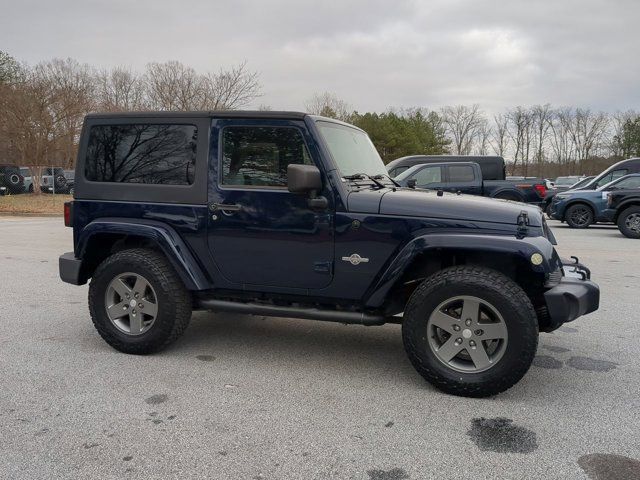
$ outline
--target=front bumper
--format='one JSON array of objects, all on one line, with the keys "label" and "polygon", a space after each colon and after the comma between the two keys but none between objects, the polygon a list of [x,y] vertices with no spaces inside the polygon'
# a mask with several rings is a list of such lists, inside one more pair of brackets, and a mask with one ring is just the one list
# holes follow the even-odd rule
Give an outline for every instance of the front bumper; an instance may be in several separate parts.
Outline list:
[{"label": "front bumper", "polygon": [[549,317],[550,331],[565,323],[570,322],[581,316],[592,312],[598,309],[600,294],[599,286],[590,280],[590,270],[580,263],[577,258],[573,257],[575,261],[562,260],[564,275],[558,284],[544,293]]},{"label": "front bumper", "polygon": [[59,274],[62,281],[75,285],[82,285],[86,283],[86,279],[82,276],[82,262],[80,259],[76,258],[73,252],[69,252],[59,256]]}]

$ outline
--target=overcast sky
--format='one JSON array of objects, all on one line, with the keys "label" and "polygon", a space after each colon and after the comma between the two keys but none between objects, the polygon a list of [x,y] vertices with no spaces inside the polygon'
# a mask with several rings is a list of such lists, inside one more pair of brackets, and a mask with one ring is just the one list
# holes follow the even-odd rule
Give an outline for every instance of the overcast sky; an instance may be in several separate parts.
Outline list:
[{"label": "overcast sky", "polygon": [[479,103],[488,111],[498,111],[507,106],[541,104],[585,106],[610,111],[640,108],[640,1],[555,0],[523,1],[433,0],[423,2],[391,0],[325,1],[284,0],[270,1],[156,0],[56,1],[0,0],[0,48],[31,64],[56,57],[69,57],[101,67],[124,65],[142,70],[147,62],[178,60],[203,72],[247,61],[249,68],[259,72],[264,96],[256,102],[277,109],[302,109],[313,92],[331,91],[360,111],[384,110],[391,106],[437,108],[445,104]]}]

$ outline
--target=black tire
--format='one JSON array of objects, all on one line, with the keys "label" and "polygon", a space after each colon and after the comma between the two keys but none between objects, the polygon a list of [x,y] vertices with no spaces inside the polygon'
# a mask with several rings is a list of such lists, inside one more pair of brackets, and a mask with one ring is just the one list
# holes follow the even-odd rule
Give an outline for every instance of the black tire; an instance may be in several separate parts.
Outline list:
[{"label": "black tire", "polygon": [[640,206],[631,206],[620,213],[617,222],[617,226],[622,234],[629,238],[640,239],[640,226],[637,222],[640,217]]},{"label": "black tire", "polygon": [[544,210],[548,218],[552,219],[551,212],[551,202],[550,202],[546,204],[545,210]]},{"label": "black tire", "polygon": [[568,225],[572,228],[584,229],[594,223],[594,213],[591,207],[583,203],[577,203],[568,207],[565,213],[565,219]]},{"label": "black tire", "polygon": [[[536,313],[526,293],[513,281],[501,273],[487,268],[475,266],[456,266],[441,271],[428,278],[415,290],[406,306],[402,326],[403,342],[410,361],[419,373],[430,383],[439,389],[450,394],[468,397],[483,397],[495,395],[508,389],[518,382],[529,369],[536,353],[538,341],[538,326]],[[465,373],[446,365],[435,354],[428,339],[427,320],[437,307],[449,299],[458,296],[474,296],[492,304],[502,316],[508,333],[508,341],[500,358],[486,370],[472,373]]]},{"label": "black tire", "polygon": [[32,183],[30,186],[29,184],[28,193],[32,193],[34,192],[34,188]]},{"label": "black tire", "polygon": [[[132,249],[122,251],[110,256],[99,265],[94,274],[89,289],[89,308],[94,326],[105,341],[115,349],[128,354],[148,354],[162,350],[173,342],[184,332],[191,318],[192,308],[191,296],[172,266],[162,254],[149,249]],[[141,275],[145,278],[156,292],[158,313],[154,322],[146,332],[133,336],[119,330],[110,320],[106,310],[106,294],[108,286],[113,279],[126,272],[130,272]]]}]

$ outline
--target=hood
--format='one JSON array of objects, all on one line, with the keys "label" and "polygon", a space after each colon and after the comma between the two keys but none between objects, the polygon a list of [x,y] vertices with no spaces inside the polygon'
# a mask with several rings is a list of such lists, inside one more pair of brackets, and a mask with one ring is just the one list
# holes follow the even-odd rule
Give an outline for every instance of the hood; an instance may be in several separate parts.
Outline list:
[{"label": "hood", "polygon": [[579,196],[583,197],[594,196],[598,196],[603,192],[596,190],[591,189],[587,190],[569,190],[562,192],[558,194],[566,197],[573,196]]},{"label": "hood", "polygon": [[461,195],[450,193],[444,193],[440,196],[436,191],[417,190],[406,188],[401,188],[394,191],[390,189],[370,190],[351,192],[348,199],[349,211],[360,213],[437,218],[512,224],[517,224],[518,215],[523,211],[528,214],[530,225],[540,227],[542,223],[541,211],[538,207],[518,202],[467,195]]}]

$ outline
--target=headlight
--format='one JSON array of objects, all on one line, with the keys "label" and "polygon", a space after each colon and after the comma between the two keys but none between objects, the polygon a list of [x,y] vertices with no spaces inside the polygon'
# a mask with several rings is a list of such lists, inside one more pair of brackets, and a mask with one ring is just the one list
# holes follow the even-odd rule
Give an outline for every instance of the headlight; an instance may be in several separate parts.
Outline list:
[{"label": "headlight", "polygon": [[559,201],[559,200],[563,200],[569,197],[568,195],[557,194],[554,198],[555,199]]}]

